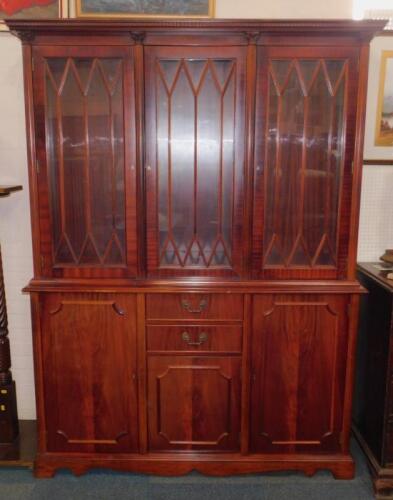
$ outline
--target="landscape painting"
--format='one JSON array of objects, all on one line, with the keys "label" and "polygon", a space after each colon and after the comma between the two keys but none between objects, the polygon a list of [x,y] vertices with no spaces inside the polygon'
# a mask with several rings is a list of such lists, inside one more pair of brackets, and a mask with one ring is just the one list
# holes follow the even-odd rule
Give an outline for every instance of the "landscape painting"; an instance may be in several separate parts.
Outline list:
[{"label": "landscape painting", "polygon": [[214,0],[76,0],[76,13],[77,17],[213,17],[214,13]]},{"label": "landscape painting", "polygon": [[393,146],[393,51],[383,51],[382,55],[379,92],[377,114],[377,121],[375,146]]},{"label": "landscape painting", "polygon": [[10,18],[31,19],[48,19],[59,18],[60,12],[60,0],[0,0],[0,19]]}]

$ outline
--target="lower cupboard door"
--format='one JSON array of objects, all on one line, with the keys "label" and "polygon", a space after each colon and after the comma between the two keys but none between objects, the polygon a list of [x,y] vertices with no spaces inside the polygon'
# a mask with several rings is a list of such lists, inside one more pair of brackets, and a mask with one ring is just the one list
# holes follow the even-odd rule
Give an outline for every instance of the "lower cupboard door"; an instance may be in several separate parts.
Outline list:
[{"label": "lower cupboard door", "polygon": [[151,356],[148,360],[148,415],[149,447],[150,451],[167,451],[171,450],[188,451],[234,451],[239,449],[240,437],[240,357]]},{"label": "lower cupboard door", "polygon": [[253,298],[252,368],[251,409],[251,448],[253,452],[269,453],[274,452],[281,453],[340,452],[340,437],[343,426],[343,411],[348,343],[347,322],[347,309],[348,297],[327,295],[278,295],[274,296],[260,295]]},{"label": "lower cupboard door", "polygon": [[135,299],[132,295],[110,294],[47,294],[42,297],[42,352],[44,372],[43,377],[47,451],[55,452],[111,453],[137,451],[138,435],[137,420],[136,371],[136,312]]}]

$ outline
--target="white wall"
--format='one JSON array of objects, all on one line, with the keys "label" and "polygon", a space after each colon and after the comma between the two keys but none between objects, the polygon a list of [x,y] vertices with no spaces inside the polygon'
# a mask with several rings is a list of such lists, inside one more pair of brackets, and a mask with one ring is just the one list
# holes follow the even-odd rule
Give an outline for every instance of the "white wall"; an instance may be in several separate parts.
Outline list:
[{"label": "white wall", "polygon": [[378,261],[385,249],[393,248],[393,166],[368,165],[364,167],[360,216],[359,236],[358,257],[358,261],[363,262]]},{"label": "white wall", "polygon": [[26,419],[35,418],[35,408],[29,296],[21,294],[21,289],[27,284],[33,272],[27,169],[24,108],[24,98],[22,72],[22,58],[20,42],[8,33],[0,33],[0,184],[23,184],[23,192],[14,193],[11,197],[0,199],[0,240],[2,251],[8,313],[13,375],[16,382],[19,416]]},{"label": "white wall", "polygon": [[[13,372],[17,387],[19,418],[35,418],[34,390],[29,299],[20,292],[32,276],[32,261],[25,135],[21,48],[19,41],[8,33],[0,33],[0,184],[11,183],[23,184],[24,190],[0,201],[0,240],[2,247],[8,309]],[[361,260],[376,260],[384,249],[393,246],[393,224],[388,221],[389,216],[393,221],[393,204],[390,190],[393,186],[393,167],[366,167],[364,174],[359,251]],[[312,0],[275,0],[274,2],[262,0],[217,0],[217,15],[221,17],[263,17],[267,18],[312,17],[351,17],[351,0],[331,0],[327,2]]]},{"label": "white wall", "polygon": [[269,0],[216,0],[216,17],[239,18],[264,18],[268,19],[279,18],[352,18],[352,0]]},{"label": "white wall", "polygon": [[[369,165],[364,167],[360,217],[358,259],[360,261],[377,261],[387,248],[393,248],[393,166]],[[371,42],[370,53],[366,123],[364,158],[369,159],[393,159],[393,148],[375,147],[376,118],[379,87],[381,50],[393,51],[393,37],[377,37]]]}]

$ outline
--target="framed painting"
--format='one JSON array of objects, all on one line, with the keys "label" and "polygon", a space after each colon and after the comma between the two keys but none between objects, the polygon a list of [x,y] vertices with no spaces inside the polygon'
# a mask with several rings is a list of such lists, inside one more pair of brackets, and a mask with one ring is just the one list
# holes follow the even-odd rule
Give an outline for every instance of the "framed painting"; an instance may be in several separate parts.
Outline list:
[{"label": "framed painting", "polygon": [[75,0],[75,11],[76,17],[173,17],[177,18],[188,17],[214,17],[215,0]]},{"label": "framed painting", "polygon": [[371,42],[370,51],[369,72],[367,98],[366,123],[365,126],[364,164],[373,165],[393,165],[393,35],[393,31],[389,31],[378,36]]},{"label": "framed painting", "polygon": [[61,12],[62,8],[61,4],[61,0],[0,0],[0,19],[10,18],[31,19],[52,19],[61,17]]},{"label": "framed painting", "polygon": [[377,146],[389,146],[393,147],[393,50],[389,51],[383,51],[381,57],[381,64],[379,84],[378,101],[376,125],[375,144]]}]

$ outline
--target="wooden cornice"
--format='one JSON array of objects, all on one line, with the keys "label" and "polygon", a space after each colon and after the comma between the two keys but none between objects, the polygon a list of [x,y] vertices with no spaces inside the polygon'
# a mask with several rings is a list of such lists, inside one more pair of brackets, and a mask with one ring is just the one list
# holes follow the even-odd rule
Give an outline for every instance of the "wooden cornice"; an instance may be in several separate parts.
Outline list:
[{"label": "wooden cornice", "polygon": [[202,32],[232,31],[242,32],[246,35],[251,32],[253,33],[268,34],[282,33],[305,36],[320,34],[326,36],[330,35],[353,36],[368,40],[383,29],[387,21],[373,20],[356,21],[352,20],[324,20],[314,19],[292,20],[208,19],[195,19],[183,20],[162,18],[158,19],[139,18],[130,20],[114,19],[106,20],[96,19],[48,20],[33,20],[9,19],[5,21],[10,30],[24,41],[32,41],[36,35],[48,34],[52,35],[57,34],[94,34],[99,35],[112,34],[170,31]]}]

